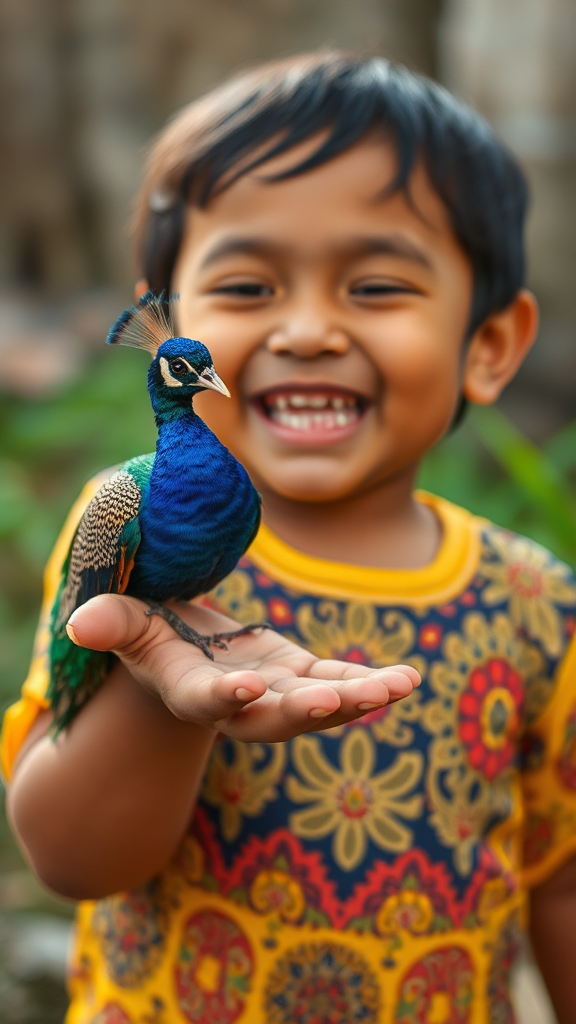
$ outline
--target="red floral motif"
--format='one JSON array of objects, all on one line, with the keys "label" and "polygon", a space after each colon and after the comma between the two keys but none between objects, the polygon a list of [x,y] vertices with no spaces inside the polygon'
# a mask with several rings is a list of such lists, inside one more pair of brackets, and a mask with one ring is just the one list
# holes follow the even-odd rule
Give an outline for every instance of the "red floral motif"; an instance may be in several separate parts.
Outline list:
[{"label": "red floral motif", "polygon": [[253,836],[247,842],[230,870],[225,873],[227,894],[253,892],[254,881],[264,873],[281,872],[300,886],[307,908],[313,912],[313,917],[323,916],[333,927],[339,927],[342,914],[340,904],[335,895],[334,883],[329,880],[319,851],[305,851],[297,837],[284,828],[276,831],[264,839]]},{"label": "red floral motif", "polygon": [[443,627],[439,624],[430,623],[421,627],[419,634],[419,645],[421,649],[428,650],[432,650],[437,648],[442,640],[443,632]]},{"label": "red floral motif", "polygon": [[355,922],[359,923],[368,919],[374,920],[379,910],[389,898],[407,891],[418,892],[428,898],[438,921],[458,927],[462,916],[455,891],[450,881],[449,874],[443,864],[432,864],[423,851],[416,849],[398,857],[392,864],[388,865],[381,861],[376,862],[375,866],[368,871],[366,881],[356,885],[353,895],[346,903],[341,927],[354,927]]},{"label": "red floral motif", "polygon": [[228,892],[229,871],[222,856],[221,843],[217,837],[217,829],[210,819],[204,807],[197,803],[190,832],[198,841],[205,855],[205,868],[207,875],[211,875],[218,882],[218,890],[224,894]]},{"label": "red floral motif", "polygon": [[532,866],[538,863],[544,858],[554,842],[555,824],[553,817],[535,813],[530,813],[526,819],[524,834],[523,857],[525,867]]},{"label": "red floral motif", "polygon": [[532,565],[528,565],[521,561],[509,564],[508,571],[508,580],[512,589],[526,599],[531,599],[542,594],[544,587],[544,578],[542,572],[540,572]]},{"label": "red floral motif", "polygon": [[273,597],[268,600],[267,607],[268,616],[276,626],[282,626],[291,625],[293,622],[293,614],[289,602],[282,598],[277,597]]},{"label": "red floral motif", "polygon": [[557,764],[557,768],[558,774],[564,786],[571,790],[576,790],[576,705],[572,709],[566,721],[564,735],[563,746]]},{"label": "red floral motif", "polygon": [[[275,585],[272,579],[260,571],[256,571],[254,574],[254,579],[256,584],[264,588],[269,589]],[[251,568],[251,563],[247,558],[243,558],[238,565],[244,568]]]},{"label": "red floral motif", "polygon": [[440,614],[446,617],[452,618],[457,615],[458,609],[456,603],[449,603],[439,608],[438,610]]},{"label": "red floral motif", "polygon": [[362,647],[352,645],[343,650],[335,651],[333,657],[336,659],[362,665],[369,666],[371,665],[371,660],[367,653]]},{"label": "red floral motif", "polygon": [[393,705],[387,705],[366,713],[359,719],[357,719],[344,723],[344,728],[351,728],[361,726],[368,726],[372,723],[382,721],[389,713]]},{"label": "red floral motif", "polygon": [[462,604],[466,607],[472,607],[476,606],[477,602],[477,597],[476,593],[472,590],[468,590],[461,596],[460,600]]},{"label": "red floral motif", "polygon": [[131,1019],[118,1004],[109,1002],[103,1008],[96,1016],[91,1019],[90,1024],[131,1024]]},{"label": "red floral motif", "polygon": [[469,762],[473,768],[483,773],[487,779],[492,779],[510,765],[516,753],[515,737],[518,727],[519,713],[523,697],[522,677],[502,658],[492,658],[483,665],[477,667],[471,672],[466,690],[461,694],[459,702],[459,736],[466,749]]},{"label": "red floral motif", "polygon": [[478,920],[484,921],[488,919],[492,910],[500,906],[517,891],[519,884],[518,876],[513,872],[505,871],[494,853],[488,845],[482,843],[478,850],[478,867],[474,872],[463,898],[461,909],[461,922],[474,925]]},{"label": "red floral motif", "polygon": [[206,910],[193,915],[185,923],[174,971],[179,1008],[186,1019],[194,1024],[232,1024],[243,1012],[250,987],[253,964],[253,955],[249,940],[232,919],[216,911]]},{"label": "red floral motif", "polygon": [[463,947],[448,946],[436,950],[421,959],[408,970],[402,981],[394,1018],[395,1024],[429,1024],[433,1021],[437,1024],[469,1024],[472,1007],[474,972],[471,956]]}]

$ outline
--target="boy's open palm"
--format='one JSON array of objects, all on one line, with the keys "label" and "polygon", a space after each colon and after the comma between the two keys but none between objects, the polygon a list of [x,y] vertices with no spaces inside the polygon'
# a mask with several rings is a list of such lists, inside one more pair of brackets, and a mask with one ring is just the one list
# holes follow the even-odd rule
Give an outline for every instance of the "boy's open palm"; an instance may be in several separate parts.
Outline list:
[{"label": "boy's open palm", "polygon": [[[180,639],[162,617],[146,615],[146,606],[137,599],[104,594],[89,601],[72,615],[70,636],[77,644],[97,650],[113,650],[140,685],[160,698],[176,718],[208,727],[243,741],[274,742],[285,740],[303,732],[328,728],[359,718],[367,711],[408,696],[421,681],[417,671],[407,666],[373,669],[341,661],[319,659],[270,629],[230,640],[227,651],[213,648],[214,661],[210,661],[200,650]],[[210,634],[236,629],[238,624],[217,612],[195,605],[177,604],[178,615],[199,632]]]}]

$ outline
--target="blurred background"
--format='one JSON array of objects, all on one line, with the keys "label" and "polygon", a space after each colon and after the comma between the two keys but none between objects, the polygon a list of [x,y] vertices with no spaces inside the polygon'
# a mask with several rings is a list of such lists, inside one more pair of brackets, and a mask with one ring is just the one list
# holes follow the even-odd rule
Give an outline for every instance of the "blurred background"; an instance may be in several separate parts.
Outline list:
[{"label": "blurred background", "polygon": [[[95,470],[151,448],[155,436],[145,388],[132,352],[103,350],[107,326],[131,300],[134,277],[128,223],[146,144],[170,114],[236,69],[261,60],[329,43],[383,54],[433,76],[484,113],[521,160],[530,180],[533,200],[528,235],[530,282],[543,308],[539,343],[495,410],[478,410],[430,457],[421,477],[424,485],[539,540],[576,565],[576,408],[574,398],[576,371],[576,7],[571,0],[321,0],[51,0],[0,0],[0,701],[4,708],[16,695],[25,673],[40,595],[42,567],[66,510],[84,480]],[[61,972],[69,931],[70,908],[38,889],[3,825],[0,829],[0,1021],[4,1024],[51,1024],[62,1020],[65,1003]],[[526,963],[519,974],[521,1024],[547,1024],[553,1019]]]}]

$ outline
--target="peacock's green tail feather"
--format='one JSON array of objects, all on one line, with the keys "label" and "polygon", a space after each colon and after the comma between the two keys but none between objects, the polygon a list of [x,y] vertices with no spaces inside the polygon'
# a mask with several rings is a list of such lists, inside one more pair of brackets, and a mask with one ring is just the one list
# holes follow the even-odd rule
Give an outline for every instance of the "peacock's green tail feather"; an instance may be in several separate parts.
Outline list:
[{"label": "peacock's green tail feather", "polygon": [[[66,631],[66,620],[74,609],[91,595],[82,593],[80,588],[71,606],[66,597],[69,589],[74,541],[63,566],[60,585],[51,613],[49,654],[50,676],[47,697],[54,714],[54,735],[58,735],[70,722],[98,688],[110,670],[114,659],[113,654],[79,647],[70,640]],[[146,488],[154,459],[154,452],[134,458],[121,465],[116,472],[123,472],[131,477],[140,493]],[[127,521],[118,538],[119,547],[130,557],[133,550],[138,544],[139,536],[136,521]],[[110,579],[104,589],[110,589]]]},{"label": "peacock's green tail feather", "polygon": [[[110,670],[114,657],[110,652],[102,652],[80,647],[73,643],[68,636],[64,624],[57,629],[52,629],[49,656],[51,668],[47,697],[52,708],[57,710],[54,721],[54,735],[59,734],[71,721],[79,710],[98,688]],[[56,623],[58,611],[58,599],[52,611],[52,627]]]}]

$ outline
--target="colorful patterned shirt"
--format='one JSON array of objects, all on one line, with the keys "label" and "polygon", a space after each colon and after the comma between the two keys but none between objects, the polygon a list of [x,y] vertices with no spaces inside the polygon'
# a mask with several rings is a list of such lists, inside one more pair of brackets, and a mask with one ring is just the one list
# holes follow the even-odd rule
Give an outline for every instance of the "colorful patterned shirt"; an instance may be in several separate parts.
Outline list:
[{"label": "colorful patterned shirt", "polygon": [[[525,916],[526,888],[542,881],[576,850],[576,645],[569,640],[576,627],[576,581],[568,568],[535,543],[498,528],[442,500],[421,494],[443,523],[443,540],[436,560],[423,569],[401,571],[363,568],[316,559],[290,548],[264,527],[239,567],[210,595],[209,603],[243,622],[267,619],[280,631],[319,656],[378,666],[407,662],[419,669],[423,685],[408,698],[347,725],[272,745],[219,739],[214,746],[189,832],[166,870],[143,888],[80,904],[70,978],[71,1004],[66,1024],[496,1024],[514,1022],[508,982]],[[3,744],[5,774],[45,697],[45,624],[21,701],[6,713]],[[47,572],[44,623],[70,533],[100,479],[90,486],[73,512]]]}]

